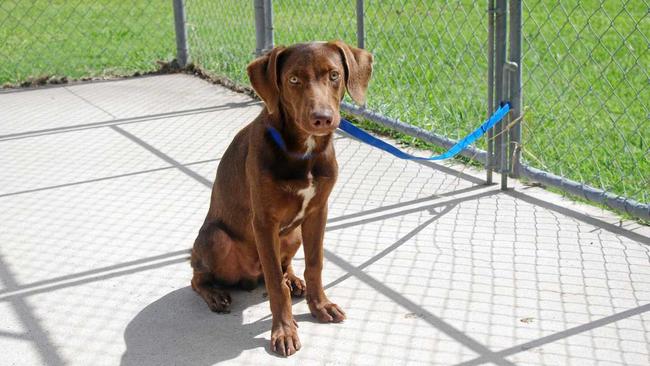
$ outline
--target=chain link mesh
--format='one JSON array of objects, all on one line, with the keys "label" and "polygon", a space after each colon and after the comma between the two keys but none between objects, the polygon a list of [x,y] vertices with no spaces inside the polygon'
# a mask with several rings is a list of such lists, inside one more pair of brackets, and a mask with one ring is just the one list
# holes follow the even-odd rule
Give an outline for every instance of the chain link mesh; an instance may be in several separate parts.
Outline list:
[{"label": "chain link mesh", "polygon": [[308,2],[296,0],[277,0],[273,2],[274,12],[274,18],[275,40],[277,44],[289,45],[295,43],[315,41],[326,41],[334,39],[340,39],[352,45],[356,44],[356,10],[354,1],[342,1],[334,0],[315,2]]},{"label": "chain link mesh", "polygon": [[152,71],[158,69],[157,60],[167,61],[172,59],[175,51],[173,18],[171,2],[166,0],[134,0],[124,1],[102,0],[28,0],[2,0],[0,6],[0,84],[17,84],[33,78],[44,78],[53,76],[75,78],[109,75],[130,75],[134,73]]},{"label": "chain link mesh", "polygon": [[240,84],[248,84],[245,67],[255,56],[255,33],[253,1],[229,0],[186,0],[187,26],[191,61],[213,75],[224,76]]},{"label": "chain link mesh", "polygon": [[397,1],[381,2],[368,3],[366,10],[367,48],[376,55],[376,63],[369,101],[369,107],[381,113],[416,125],[448,137],[457,139],[467,134],[485,115],[487,61],[486,42],[487,27],[486,4],[478,1],[446,1],[440,2],[418,1],[401,2]]},{"label": "chain link mesh", "polygon": [[648,52],[650,23],[648,1],[564,1],[560,2],[524,1],[523,58],[523,78],[524,104],[528,109],[523,126],[523,152],[528,164],[577,181],[642,202],[650,202],[650,113],[648,106],[650,96],[648,68],[650,64]]},{"label": "chain link mesh", "polygon": [[[452,138],[459,138],[471,130],[485,115],[487,60],[485,35],[487,31],[486,5],[478,1],[448,1],[432,3],[428,1],[368,1],[365,8],[366,46],[375,56],[374,74],[369,95],[369,108],[389,116],[409,122]],[[221,1],[187,0],[192,60],[210,72],[224,75],[240,83],[246,84],[245,66],[254,58],[255,34],[252,1]],[[275,44],[288,44],[317,40],[341,39],[352,45],[356,44],[356,7],[353,1],[330,0],[315,2],[292,0],[274,0],[273,5],[273,21]]]}]

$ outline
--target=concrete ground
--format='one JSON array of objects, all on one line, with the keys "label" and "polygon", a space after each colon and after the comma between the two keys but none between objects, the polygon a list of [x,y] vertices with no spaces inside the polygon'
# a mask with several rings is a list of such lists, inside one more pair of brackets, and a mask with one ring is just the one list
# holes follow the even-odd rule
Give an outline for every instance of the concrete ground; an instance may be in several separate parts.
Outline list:
[{"label": "concrete ground", "polygon": [[[304,365],[650,365],[650,231],[593,207],[576,204],[538,188],[519,186],[507,192],[482,184],[483,173],[450,164],[424,164],[399,160],[339,134],[335,142],[341,174],[331,198],[327,229],[324,278],[329,296],[347,311],[348,320],[340,324],[314,323],[303,300],[294,303],[303,349],[288,360],[269,354],[270,314],[264,289],[234,292],[232,314],[213,314],[189,287],[188,251],[207,210],[210,188],[220,156],[236,132],[260,111],[259,102],[185,74],[0,92],[0,365],[266,365],[281,364]],[[301,274],[303,267],[300,251],[295,262]]]}]

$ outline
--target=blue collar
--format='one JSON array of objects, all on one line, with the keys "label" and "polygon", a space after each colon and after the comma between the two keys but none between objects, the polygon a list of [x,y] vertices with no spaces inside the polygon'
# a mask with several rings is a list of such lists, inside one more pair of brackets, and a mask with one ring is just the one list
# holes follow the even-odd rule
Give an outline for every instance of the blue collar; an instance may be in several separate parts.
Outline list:
[{"label": "blue collar", "polygon": [[267,130],[273,140],[279,148],[292,158],[300,160],[307,160],[313,157],[314,153],[308,153],[302,154],[288,151],[286,144],[279,131],[271,126],[267,126]]}]

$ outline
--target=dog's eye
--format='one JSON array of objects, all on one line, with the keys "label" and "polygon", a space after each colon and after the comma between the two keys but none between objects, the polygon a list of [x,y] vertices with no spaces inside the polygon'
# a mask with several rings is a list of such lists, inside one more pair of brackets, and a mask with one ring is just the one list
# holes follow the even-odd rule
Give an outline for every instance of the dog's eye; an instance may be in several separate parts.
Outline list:
[{"label": "dog's eye", "polygon": [[330,74],[330,79],[333,81],[335,81],[339,79],[340,75],[338,71],[331,71]]},{"label": "dog's eye", "polygon": [[290,76],[289,78],[289,82],[292,84],[298,84],[299,82],[299,81],[298,77],[294,76]]}]

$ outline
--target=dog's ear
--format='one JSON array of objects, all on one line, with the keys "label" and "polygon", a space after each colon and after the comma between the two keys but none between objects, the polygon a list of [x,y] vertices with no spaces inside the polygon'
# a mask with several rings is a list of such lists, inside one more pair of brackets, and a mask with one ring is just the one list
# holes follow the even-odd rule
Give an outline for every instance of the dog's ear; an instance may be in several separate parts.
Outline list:
[{"label": "dog's ear", "polygon": [[331,41],[330,44],[336,47],[342,56],[345,69],[345,75],[347,91],[354,101],[360,105],[365,105],[366,93],[371,75],[373,58],[372,54],[363,49],[352,47],[341,41]]},{"label": "dog's ear", "polygon": [[279,95],[278,76],[279,68],[278,59],[280,55],[285,49],[285,47],[279,46],[274,48],[268,53],[256,59],[249,64],[247,68],[247,72],[252,86],[256,93],[264,102],[270,115],[278,112],[279,108]]}]

